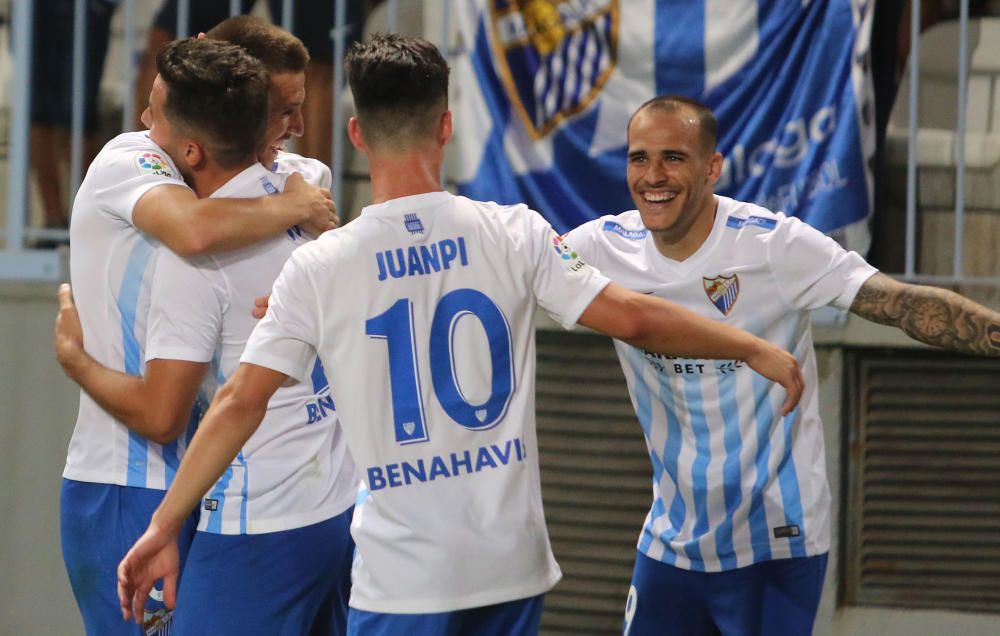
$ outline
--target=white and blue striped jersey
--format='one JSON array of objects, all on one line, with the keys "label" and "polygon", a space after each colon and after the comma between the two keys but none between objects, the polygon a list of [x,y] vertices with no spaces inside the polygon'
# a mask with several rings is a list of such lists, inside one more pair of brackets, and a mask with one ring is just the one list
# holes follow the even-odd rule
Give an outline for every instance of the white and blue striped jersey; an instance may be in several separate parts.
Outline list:
[{"label": "white and blue striped jersey", "polygon": [[362,473],[365,487],[355,508],[352,532],[357,545],[350,605],[361,610],[394,613],[435,613],[489,605],[537,595],[549,590],[562,576],[551,552],[542,509],[535,426],[534,385],[534,311],[539,304],[565,325],[572,325],[608,281],[573,255],[541,216],[523,207],[477,202],[442,191],[400,198],[364,208],[359,218],[296,251],[275,283],[268,312],[251,336],[242,359],[308,382],[311,360],[319,351],[351,452]]},{"label": "white and blue striped jersey", "polygon": [[[151,188],[162,185],[186,186],[167,153],[148,138],[147,132],[129,132],[110,140],[91,164],[74,201],[70,226],[71,252],[70,257],[71,281],[83,329],[84,347],[91,356],[106,367],[133,375],[143,374],[146,321],[151,277],[155,268],[158,242],[137,229],[132,222],[132,212],[139,199]],[[185,436],[163,447],[126,428],[81,391],[78,415],[68,452],[64,477],[81,481],[160,489],[169,487],[189,436]]]},{"label": "white and blue striped jersey", "polygon": [[[203,501],[198,530],[221,534],[255,534],[299,528],[331,518],[353,506],[360,478],[345,446],[323,367],[315,361],[308,381],[279,389],[270,400],[262,423]],[[211,363],[205,393],[210,396],[236,371],[246,341],[257,322],[250,314],[256,298],[267,295],[281,268],[295,249],[311,240],[292,228],[281,236],[241,249],[217,255],[183,258],[164,249],[153,280],[146,353],[146,360],[164,359]],[[256,162],[217,190],[212,197],[253,198],[282,191],[287,174],[274,174]],[[330,175],[327,167],[315,160],[301,160],[315,165],[303,172]]]},{"label": "white and blue striped jersey", "polygon": [[767,560],[821,554],[829,550],[830,496],[826,478],[823,432],[818,410],[816,365],[808,311],[828,304],[848,310],[860,286],[877,271],[861,258],[797,219],[777,214],[755,205],[719,196],[714,228],[699,250],[681,263],[664,257],[657,249],[637,210],[593,220],[565,235],[566,244],[617,283],[634,290],[662,297],[704,316],[753,333],[794,353],[803,372],[806,389],[799,406],[785,419],[779,413],[786,394],[780,385],[773,384],[738,360],[679,359],[656,354],[614,341],[653,466],[653,502],[637,544],[641,554],[686,569],[702,571],[728,570]]}]

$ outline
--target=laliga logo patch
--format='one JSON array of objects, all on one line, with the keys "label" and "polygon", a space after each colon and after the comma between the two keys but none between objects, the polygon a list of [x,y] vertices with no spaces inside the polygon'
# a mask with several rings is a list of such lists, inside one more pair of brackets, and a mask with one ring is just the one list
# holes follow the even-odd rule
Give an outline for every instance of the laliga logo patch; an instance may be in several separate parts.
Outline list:
[{"label": "laliga logo patch", "polygon": [[568,261],[578,258],[578,256],[564,241],[562,236],[555,236],[553,239],[553,246],[555,251],[563,260]]},{"label": "laliga logo patch", "polygon": [[572,250],[570,246],[565,243],[562,236],[555,235],[552,240],[553,242],[553,248],[558,256],[568,264],[570,271],[575,272],[584,267],[584,264],[576,252]]},{"label": "laliga logo patch", "polygon": [[703,277],[703,287],[709,299],[720,311],[724,315],[728,315],[738,298],[740,286],[738,276],[734,274],[730,276],[718,276],[711,278]]},{"label": "laliga logo patch", "polygon": [[173,178],[174,174],[170,170],[166,161],[158,154],[154,152],[143,152],[136,155],[136,161],[140,174],[151,174]]},{"label": "laliga logo patch", "polygon": [[620,0],[590,0],[586,2],[572,2],[549,0],[490,0],[490,15],[491,39],[498,73],[510,101],[532,140],[545,136],[567,118],[584,110],[593,103],[616,66],[617,42]]}]

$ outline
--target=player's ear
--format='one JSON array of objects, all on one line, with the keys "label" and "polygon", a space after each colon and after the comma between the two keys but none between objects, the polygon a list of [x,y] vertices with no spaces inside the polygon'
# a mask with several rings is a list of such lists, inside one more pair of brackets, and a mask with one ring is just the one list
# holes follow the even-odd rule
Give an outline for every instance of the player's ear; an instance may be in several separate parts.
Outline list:
[{"label": "player's ear", "polygon": [[367,149],[367,145],[365,141],[357,118],[352,116],[349,120],[347,129],[348,131],[348,136],[353,146],[358,150],[365,152]]},{"label": "player's ear", "polygon": [[723,157],[721,153],[716,151],[712,155],[709,161],[709,169],[708,180],[710,185],[714,185],[720,178],[723,164]]},{"label": "player's ear", "polygon": [[185,146],[183,159],[186,165],[192,169],[200,169],[206,160],[206,155],[205,150],[201,144],[194,140],[189,139]]},{"label": "player's ear", "polygon": [[446,145],[450,140],[453,132],[452,121],[452,114],[450,110],[445,110],[440,117],[439,126],[439,141],[442,145]]}]

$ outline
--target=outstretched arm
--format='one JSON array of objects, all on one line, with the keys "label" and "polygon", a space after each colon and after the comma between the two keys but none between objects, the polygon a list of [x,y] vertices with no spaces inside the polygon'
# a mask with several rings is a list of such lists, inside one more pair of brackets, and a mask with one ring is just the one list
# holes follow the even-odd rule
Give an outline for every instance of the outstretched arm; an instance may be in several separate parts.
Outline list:
[{"label": "outstretched arm", "polygon": [[148,529],[127,554],[118,567],[118,590],[123,616],[126,620],[132,616],[140,623],[149,592],[156,580],[162,578],[165,604],[172,609],[176,599],[176,585],[179,566],[176,543],[176,538],[185,520],[200,499],[221,476],[259,425],[266,411],[268,400],[288,377],[271,369],[244,362],[218,393],[185,454],[172,485],[151,520]]},{"label": "outstretched arm", "polygon": [[590,304],[578,320],[580,324],[646,350],[667,355],[712,359],[734,358],[743,360],[757,372],[785,387],[788,397],[782,409],[783,416],[793,410],[802,395],[804,382],[795,358],[787,351],[749,333],[702,317],[675,304],[650,296],[637,293],[611,282]]},{"label": "outstretched arm", "polygon": [[1000,314],[951,291],[939,288],[904,283],[878,272],[862,285],[851,306],[852,313],[877,323],[897,327],[914,339],[927,344],[955,351],[1000,357]]},{"label": "outstretched arm", "polygon": [[166,444],[176,439],[187,429],[190,413],[208,364],[178,360],[150,360],[143,376],[135,376],[110,369],[99,363],[84,350],[81,325],[69,285],[63,283],[58,291],[59,307],[55,330],[56,356],[65,373],[93,398],[98,405],[130,429],[157,443]]},{"label": "outstretched arm", "polygon": [[293,225],[300,225],[311,234],[317,235],[336,226],[338,219],[329,190],[307,184],[300,174],[293,174],[288,179],[283,193],[254,199],[199,198],[192,190],[182,186],[162,185],[150,189],[137,202],[133,211],[133,221],[138,228],[160,240],[172,251],[182,256],[221,252],[246,246],[277,235]]}]

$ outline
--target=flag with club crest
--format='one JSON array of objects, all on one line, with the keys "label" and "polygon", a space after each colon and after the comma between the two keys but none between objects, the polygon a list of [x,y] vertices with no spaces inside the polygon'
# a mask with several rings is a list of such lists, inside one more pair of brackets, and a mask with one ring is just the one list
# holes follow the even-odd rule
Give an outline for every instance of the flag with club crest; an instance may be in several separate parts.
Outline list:
[{"label": "flag with club crest", "polygon": [[635,108],[656,95],[679,94],[700,100],[713,109],[719,121],[719,148],[725,164],[715,192],[796,216],[864,254],[868,247],[867,219],[871,209],[872,178],[867,164],[874,147],[868,48],[874,0],[469,0],[455,4],[460,34],[460,54],[453,63],[456,150],[449,172],[463,195],[506,203],[524,202],[544,214],[560,233],[592,218],[633,208],[626,182],[626,125]]}]

